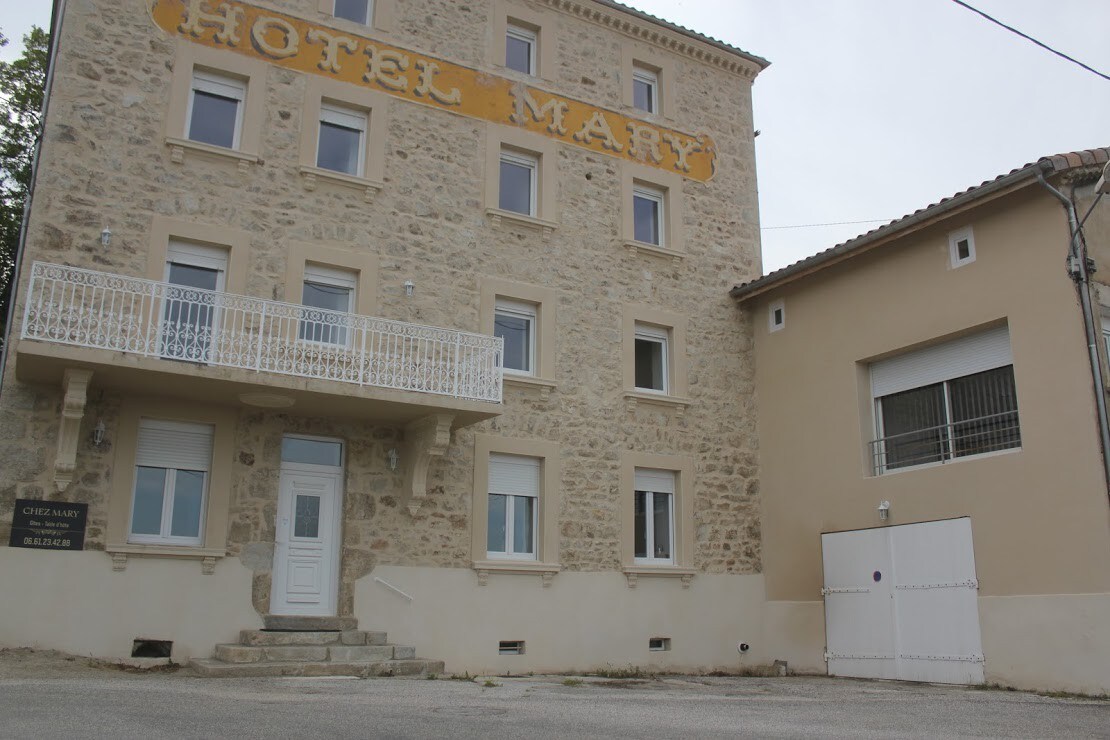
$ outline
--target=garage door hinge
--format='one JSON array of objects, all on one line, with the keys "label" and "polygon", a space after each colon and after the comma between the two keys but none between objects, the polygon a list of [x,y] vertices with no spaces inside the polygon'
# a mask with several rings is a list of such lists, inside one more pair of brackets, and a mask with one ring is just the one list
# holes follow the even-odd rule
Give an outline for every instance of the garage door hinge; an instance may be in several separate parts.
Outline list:
[{"label": "garage door hinge", "polygon": [[964,656],[946,655],[928,655],[906,654],[900,654],[898,658],[914,660],[923,660],[953,662],[960,662],[985,663],[984,655],[968,655]]},{"label": "garage door hinge", "polygon": [[822,596],[839,593],[869,593],[872,589],[865,587],[822,587],[821,592]]},{"label": "garage door hinge", "polygon": [[939,588],[957,588],[966,587],[974,590],[978,590],[978,582],[974,579],[970,579],[965,581],[915,584],[899,584],[895,586],[895,590],[941,589]]}]

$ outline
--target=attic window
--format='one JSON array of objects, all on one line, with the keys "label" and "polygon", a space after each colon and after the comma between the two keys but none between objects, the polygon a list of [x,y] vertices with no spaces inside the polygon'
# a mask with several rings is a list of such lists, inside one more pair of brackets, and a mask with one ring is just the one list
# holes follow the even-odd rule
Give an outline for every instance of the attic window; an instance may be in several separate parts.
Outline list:
[{"label": "attic window", "polygon": [[770,304],[768,311],[768,327],[770,332],[775,332],[784,328],[785,322],[785,311],[784,300],[781,299]]},{"label": "attic window", "polygon": [[956,268],[975,261],[976,256],[972,228],[968,227],[948,234],[951,268]]}]

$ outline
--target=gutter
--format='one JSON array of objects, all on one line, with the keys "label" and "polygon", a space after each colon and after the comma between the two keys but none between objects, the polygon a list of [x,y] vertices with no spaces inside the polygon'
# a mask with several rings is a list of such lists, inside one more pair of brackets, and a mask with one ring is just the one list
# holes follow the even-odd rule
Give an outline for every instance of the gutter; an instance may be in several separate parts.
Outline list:
[{"label": "gutter", "polygon": [[[1101,442],[1103,464],[1108,496],[1110,496],[1110,425],[1108,421],[1104,386],[1100,366],[1094,315],[1090,297],[1089,273],[1090,269],[1082,235],[1082,223],[1078,218],[1073,198],[1069,198],[1047,182],[1040,171],[1036,172],[1037,181],[1063,204],[1068,217],[1070,236],[1068,259],[1068,274],[1075,283],[1079,295],[1094,389]],[[1102,195],[1097,195],[1092,211]]]},{"label": "gutter", "polygon": [[50,46],[48,55],[46,76],[44,82],[42,113],[42,126],[39,132],[31,162],[31,176],[24,206],[19,238],[9,287],[10,293],[2,348],[0,348],[0,393],[2,393],[4,377],[15,324],[15,312],[23,258],[27,237],[29,220],[39,172],[38,164],[45,131],[51,91],[53,84],[63,15],[65,10],[66,0],[53,0]]}]

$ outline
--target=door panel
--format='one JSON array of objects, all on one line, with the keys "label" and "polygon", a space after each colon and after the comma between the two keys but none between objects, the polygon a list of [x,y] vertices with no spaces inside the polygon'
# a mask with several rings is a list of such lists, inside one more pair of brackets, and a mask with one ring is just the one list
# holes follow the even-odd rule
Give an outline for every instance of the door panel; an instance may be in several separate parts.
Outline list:
[{"label": "door panel", "polygon": [[338,561],[339,474],[311,473],[283,469],[280,482],[277,535],[275,546],[271,609],[272,614],[334,615],[336,605]]}]

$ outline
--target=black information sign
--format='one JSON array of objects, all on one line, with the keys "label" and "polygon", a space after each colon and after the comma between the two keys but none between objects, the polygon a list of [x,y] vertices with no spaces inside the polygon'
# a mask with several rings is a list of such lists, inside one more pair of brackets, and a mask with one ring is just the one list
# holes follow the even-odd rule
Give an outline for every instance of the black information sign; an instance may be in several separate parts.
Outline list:
[{"label": "black information sign", "polygon": [[33,500],[17,499],[13,517],[9,546],[38,549],[61,550],[82,550],[86,531],[88,504]]}]

